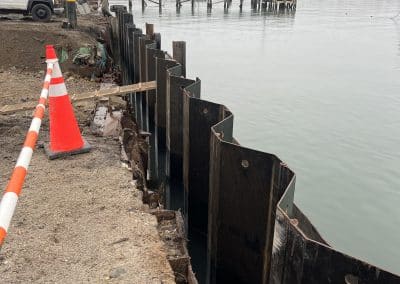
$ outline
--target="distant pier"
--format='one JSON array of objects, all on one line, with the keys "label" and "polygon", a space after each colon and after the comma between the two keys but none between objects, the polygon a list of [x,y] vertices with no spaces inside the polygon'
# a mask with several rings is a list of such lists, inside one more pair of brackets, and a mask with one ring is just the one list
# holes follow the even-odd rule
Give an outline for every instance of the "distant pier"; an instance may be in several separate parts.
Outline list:
[{"label": "distant pier", "polygon": [[[250,6],[253,11],[274,11],[291,10],[295,10],[297,5],[297,0],[250,0],[251,4]],[[210,13],[214,5],[222,5],[226,11],[232,7],[233,1],[231,0],[206,0],[207,11]],[[148,2],[158,5],[160,12],[162,11],[164,3],[163,0],[142,0],[141,3],[143,12],[146,8]],[[176,0],[176,8],[178,12],[185,3],[190,2],[193,11],[194,7],[195,9],[196,0]],[[242,12],[244,0],[239,0],[238,7]],[[132,7],[132,0],[129,0],[129,7]]]}]

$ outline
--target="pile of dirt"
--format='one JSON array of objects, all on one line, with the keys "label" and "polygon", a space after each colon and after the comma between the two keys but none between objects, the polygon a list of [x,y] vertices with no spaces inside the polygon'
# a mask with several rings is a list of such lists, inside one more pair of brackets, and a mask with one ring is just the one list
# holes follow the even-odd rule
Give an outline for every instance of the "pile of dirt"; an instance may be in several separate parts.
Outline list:
[{"label": "pile of dirt", "polygon": [[[17,21],[3,20],[0,21],[0,70],[7,70],[13,68],[21,70],[36,72],[45,69],[45,45],[54,45],[63,70],[89,77],[94,73],[98,76],[99,71],[96,74],[96,68],[106,68],[108,56],[101,54],[106,52],[106,47],[102,50],[105,39],[102,37],[107,37],[106,26],[107,21],[103,18],[92,16],[89,18],[80,18],[80,24],[78,29],[74,30],[67,30],[61,28],[62,23],[61,18],[49,23],[32,22],[21,20]],[[73,60],[83,47],[90,50],[91,54],[96,60],[90,57],[90,64],[92,68],[86,68],[89,66],[82,66],[74,64]],[[102,63],[103,66],[97,66],[100,56],[103,56]]]}]

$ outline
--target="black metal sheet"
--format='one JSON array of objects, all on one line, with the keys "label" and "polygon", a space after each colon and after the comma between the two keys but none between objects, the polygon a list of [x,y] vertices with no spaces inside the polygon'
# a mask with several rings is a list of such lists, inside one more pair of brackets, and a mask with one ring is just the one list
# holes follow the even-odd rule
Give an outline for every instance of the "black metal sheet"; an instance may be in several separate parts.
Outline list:
[{"label": "black metal sheet", "polygon": [[267,276],[266,265],[269,259],[268,247],[274,225],[270,223],[270,212],[275,209],[272,204],[273,192],[272,188],[275,166],[281,162],[273,155],[242,147],[232,143],[233,116],[230,116],[212,128],[211,142],[210,179],[209,219],[208,266],[208,277],[209,283],[252,283],[266,283]]},{"label": "black metal sheet", "polygon": [[134,41],[134,63],[135,61],[134,70],[134,83],[136,83],[140,82],[140,53],[139,51],[140,47],[139,43],[139,39],[144,36],[142,30],[137,28],[134,32],[133,43]]},{"label": "black metal sheet", "polygon": [[186,96],[184,104],[184,149],[183,153],[184,161],[183,171],[185,196],[185,204],[184,208],[185,220],[188,224],[189,231],[194,230],[205,235],[207,234],[208,220],[209,177],[211,127],[223,119],[222,105]]},{"label": "black metal sheet", "polygon": [[288,185],[286,190],[279,202],[276,217],[274,240],[272,255],[272,259],[269,283],[274,284],[308,284],[331,283],[336,284],[347,283],[351,284],[356,283],[371,284],[386,283],[390,284],[395,283],[400,283],[400,278],[396,275],[378,268],[370,264],[357,259],[336,250],[329,246],[319,234],[315,228],[307,218],[293,202],[294,183],[292,180]]},{"label": "black metal sheet", "polygon": [[[133,42],[134,44],[133,49],[134,47],[134,83],[136,83],[140,82],[140,46],[139,42],[140,38],[144,36],[141,29],[136,29],[134,32]],[[135,117],[138,124],[140,127],[142,124],[143,117],[142,110],[142,96],[139,92],[134,95],[135,105]]]},{"label": "black metal sheet", "polygon": [[121,36],[122,45],[121,43],[123,57],[121,61],[122,63],[122,72],[124,84],[129,84],[129,70],[128,72],[129,66],[128,46],[129,42],[128,37],[129,35],[127,31],[128,31],[128,26],[133,25],[133,16],[129,13],[124,12],[126,13],[122,13],[122,38]]},{"label": "black metal sheet", "polygon": [[[148,36],[144,36],[139,38],[139,54],[140,76],[140,82],[145,82],[147,78],[146,53],[146,46],[150,44],[154,44],[154,41],[148,38]],[[145,131],[149,131],[148,119],[148,111],[147,92],[143,92],[138,95],[141,95],[142,109],[142,118],[140,128]]]},{"label": "black metal sheet", "polygon": [[172,42],[173,50],[173,57],[182,67],[181,75],[184,77],[186,77],[186,42],[184,41],[174,41]]},{"label": "black metal sheet", "polygon": [[[132,84],[134,80],[134,45],[133,40],[134,42],[134,37],[135,25],[133,24],[129,24],[126,26],[127,40],[127,50],[126,54],[127,60],[127,75],[126,73],[127,80],[127,84]],[[130,113],[134,115],[136,107],[136,102],[135,97],[133,93],[129,93],[131,94],[128,94],[128,100]]]},{"label": "black metal sheet", "polygon": [[181,71],[181,66],[179,65],[166,70],[168,71],[167,80],[167,93],[166,108],[167,112],[166,117],[166,141],[167,151],[169,155],[167,159],[167,176],[172,179],[182,182],[183,178],[183,101],[184,95],[182,89],[194,83],[196,81],[180,77]]},{"label": "black metal sheet", "polygon": [[156,108],[156,122],[158,134],[158,147],[161,151],[166,148],[166,109],[167,87],[167,70],[179,64],[176,61],[167,59],[157,58],[156,61],[156,80],[157,84],[156,91],[157,95]]},{"label": "black metal sheet", "polygon": [[[155,187],[158,182],[158,147],[157,138],[158,136],[156,124],[156,100],[157,102],[156,94],[156,90],[151,90],[147,92],[149,121],[148,123],[149,127],[149,132],[151,133],[150,140],[149,167],[149,184],[151,184]],[[146,60],[147,70],[147,74],[146,81],[152,81],[156,80],[156,59],[158,58],[165,59],[165,52],[161,50],[157,49],[157,43],[152,44],[147,46]]]}]

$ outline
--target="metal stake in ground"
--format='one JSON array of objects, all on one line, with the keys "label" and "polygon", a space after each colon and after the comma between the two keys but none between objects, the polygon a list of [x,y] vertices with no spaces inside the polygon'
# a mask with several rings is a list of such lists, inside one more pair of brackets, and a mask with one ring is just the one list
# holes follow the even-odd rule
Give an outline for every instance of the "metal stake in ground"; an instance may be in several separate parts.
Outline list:
[{"label": "metal stake in ground", "polygon": [[74,29],[75,28],[77,27],[77,19],[76,4],[76,0],[67,0],[67,12],[68,20],[70,28]]}]

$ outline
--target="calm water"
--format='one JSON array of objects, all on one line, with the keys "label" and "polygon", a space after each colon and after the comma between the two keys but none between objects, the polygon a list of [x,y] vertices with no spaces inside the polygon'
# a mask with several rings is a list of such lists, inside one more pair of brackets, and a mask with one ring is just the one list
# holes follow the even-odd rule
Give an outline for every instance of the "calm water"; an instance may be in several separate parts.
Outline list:
[{"label": "calm water", "polygon": [[153,3],[142,14],[140,3],[136,0],[134,14],[136,24],[142,27],[145,22],[155,23],[157,31],[162,33],[164,49],[171,50],[171,40],[185,40],[187,44],[188,77],[201,77],[203,98],[226,104],[235,114],[235,135],[242,144],[276,154],[297,172],[296,203],[307,215],[330,244],[340,250],[393,272],[400,273],[400,43],[400,15],[396,21],[389,19],[400,12],[400,0],[300,0],[295,14],[269,14],[251,13],[249,6],[240,13],[235,0],[228,14],[224,13],[221,4],[214,5],[212,13],[207,15],[205,3],[199,3],[192,15],[189,3],[184,3],[180,13],[176,13],[174,3],[167,3],[161,15]]}]

